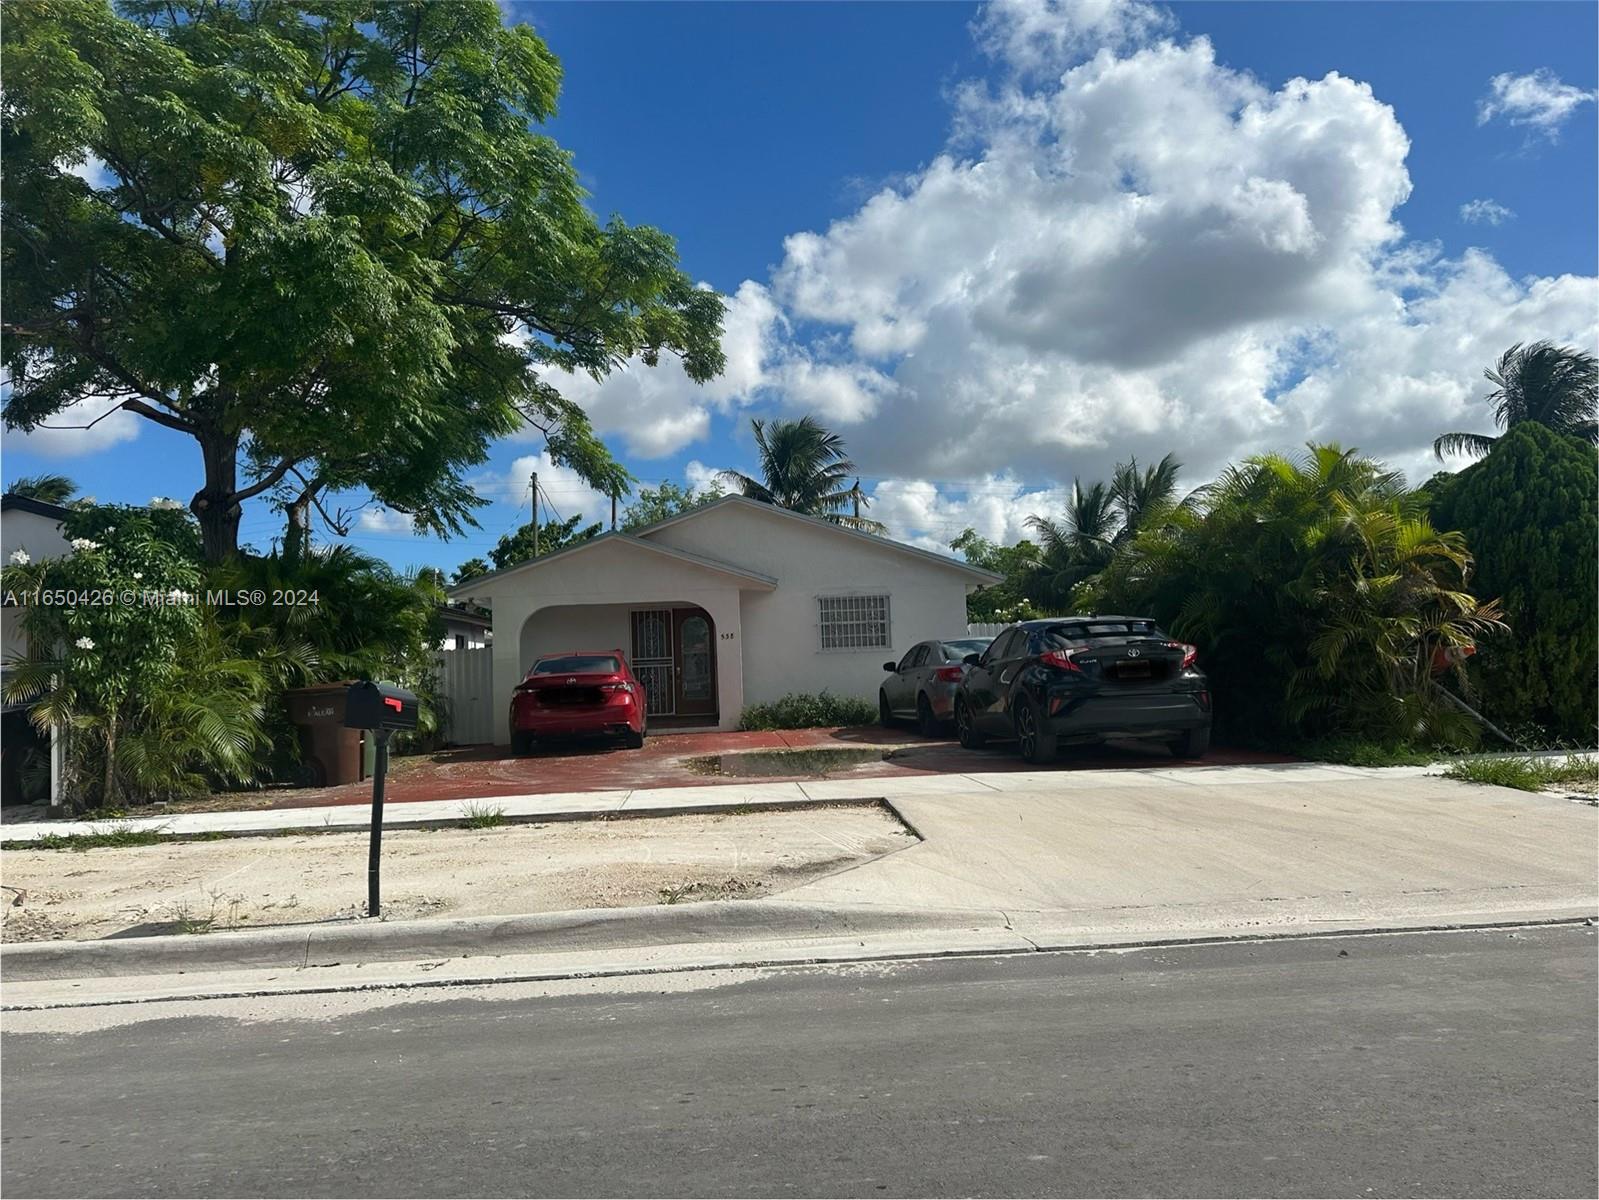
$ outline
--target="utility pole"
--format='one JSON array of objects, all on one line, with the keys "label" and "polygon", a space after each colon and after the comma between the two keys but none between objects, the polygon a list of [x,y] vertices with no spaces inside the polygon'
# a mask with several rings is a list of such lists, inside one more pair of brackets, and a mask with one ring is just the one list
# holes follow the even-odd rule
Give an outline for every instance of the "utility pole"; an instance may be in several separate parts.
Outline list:
[{"label": "utility pole", "polygon": [[857,477],[852,488],[853,506],[853,512],[854,518],[858,521],[860,517],[860,500],[861,496],[860,487],[860,481]]},{"label": "utility pole", "polygon": [[610,497],[611,503],[611,518],[610,527],[612,532],[615,532],[617,527],[617,493],[613,490]]},{"label": "utility pole", "polygon": [[538,475],[535,470],[530,476],[530,490],[532,499],[533,557],[539,557],[539,506]]}]

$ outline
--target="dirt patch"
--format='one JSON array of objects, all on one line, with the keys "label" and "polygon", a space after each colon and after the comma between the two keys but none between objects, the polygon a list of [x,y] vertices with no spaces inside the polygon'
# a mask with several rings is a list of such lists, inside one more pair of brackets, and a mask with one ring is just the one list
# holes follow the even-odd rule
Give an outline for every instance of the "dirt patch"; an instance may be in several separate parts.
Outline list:
[{"label": "dirt patch", "polygon": [[[431,916],[480,916],[765,896],[915,843],[914,835],[882,808],[837,807],[800,811],[693,815],[652,819],[516,825],[484,830],[390,831],[383,838],[384,916],[391,919]],[[66,851],[8,850],[0,858],[5,880],[0,936],[6,942],[120,937],[290,925],[356,918],[364,911],[367,834],[335,833]]]}]

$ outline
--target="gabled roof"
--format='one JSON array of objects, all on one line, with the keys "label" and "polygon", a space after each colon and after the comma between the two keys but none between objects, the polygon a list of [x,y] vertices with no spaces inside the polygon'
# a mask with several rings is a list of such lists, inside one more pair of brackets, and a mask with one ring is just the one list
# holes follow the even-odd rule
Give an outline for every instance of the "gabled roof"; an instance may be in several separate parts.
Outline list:
[{"label": "gabled roof", "polygon": [[63,506],[8,492],[0,496],[0,512],[14,509],[53,519],[59,522],[65,520],[70,514],[70,510]]},{"label": "gabled roof", "polygon": [[468,596],[481,591],[484,582],[540,568],[558,560],[590,551],[601,545],[610,544],[624,545],[703,568],[740,578],[769,590],[775,588],[777,581],[772,577],[732,564],[657,543],[643,540],[630,533],[616,531],[602,534],[551,554],[532,559],[507,568],[470,578],[446,590],[450,597]]},{"label": "gabled roof", "polygon": [[971,576],[984,583],[998,583],[1005,577],[974,566],[961,560],[899,542],[740,495],[734,493],[680,514],[631,531],[634,537],[646,537],[669,526],[699,519],[711,511],[729,506],[743,506],[764,513],[809,524],[823,530],[861,540],[876,548],[889,550],[911,556]]}]

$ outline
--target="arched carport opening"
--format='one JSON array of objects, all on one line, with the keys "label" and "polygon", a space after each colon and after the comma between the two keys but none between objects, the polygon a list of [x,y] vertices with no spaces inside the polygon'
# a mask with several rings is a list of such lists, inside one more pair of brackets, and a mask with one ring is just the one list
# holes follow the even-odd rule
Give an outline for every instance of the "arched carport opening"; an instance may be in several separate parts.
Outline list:
[{"label": "arched carport opening", "polygon": [[719,722],[717,631],[714,619],[704,608],[683,600],[640,604],[555,605],[535,610],[524,622],[520,635],[520,673],[524,674],[539,656],[577,650],[622,650],[644,688],[651,727],[658,728],[711,726]]}]

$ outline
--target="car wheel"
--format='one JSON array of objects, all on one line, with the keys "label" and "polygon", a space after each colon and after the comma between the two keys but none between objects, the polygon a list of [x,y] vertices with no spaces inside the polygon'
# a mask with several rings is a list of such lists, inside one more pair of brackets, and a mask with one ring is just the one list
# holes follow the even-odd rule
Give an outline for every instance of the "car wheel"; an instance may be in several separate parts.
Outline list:
[{"label": "car wheel", "polygon": [[1048,764],[1055,760],[1058,747],[1058,740],[1046,730],[1034,704],[1029,700],[1024,700],[1017,711],[1016,720],[1016,732],[1022,756],[1028,763],[1038,765]]},{"label": "car wheel", "polygon": [[534,737],[532,733],[523,731],[514,731],[511,738],[511,747],[513,756],[522,756],[531,754],[534,748]]},{"label": "car wheel", "polygon": [[929,738],[936,737],[941,733],[941,723],[935,716],[928,697],[924,694],[919,694],[917,705],[918,731],[922,736]]},{"label": "car wheel", "polygon": [[965,700],[958,697],[955,706],[955,715],[958,738],[961,746],[967,749],[977,749],[983,746],[986,741],[986,736],[975,728],[971,711]]},{"label": "car wheel", "polygon": [[880,725],[884,728],[891,728],[894,724],[894,720],[885,691],[879,691],[879,717]]},{"label": "car wheel", "polygon": [[1187,759],[1198,759],[1207,752],[1210,742],[1211,731],[1208,726],[1187,731],[1184,735],[1170,743],[1171,749],[1175,757]]},{"label": "car wheel", "polygon": [[643,728],[637,731],[627,730],[623,736],[623,743],[626,748],[633,749],[640,749],[644,746],[645,736]]}]

